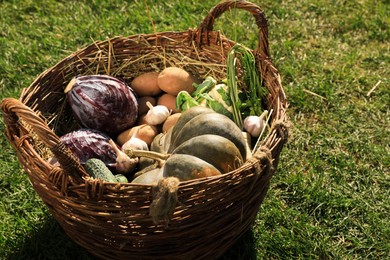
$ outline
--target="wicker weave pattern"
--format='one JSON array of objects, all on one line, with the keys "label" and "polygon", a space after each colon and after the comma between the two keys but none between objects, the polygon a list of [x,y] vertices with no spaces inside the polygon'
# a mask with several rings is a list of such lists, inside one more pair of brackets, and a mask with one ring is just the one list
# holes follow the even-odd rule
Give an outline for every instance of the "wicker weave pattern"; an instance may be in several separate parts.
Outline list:
[{"label": "wicker weave pattern", "polygon": [[[252,3],[244,1],[225,1],[213,8],[197,29],[183,32],[167,32],[114,38],[94,43],[87,47],[72,54],[44,72],[23,92],[19,100],[7,98],[2,101],[2,109],[8,139],[15,148],[19,159],[30,179],[34,188],[68,235],[76,242],[100,258],[113,259],[191,259],[214,258],[222,255],[252,224],[268,189],[270,180],[277,167],[279,155],[288,135],[286,112],[286,99],[280,80],[279,74],[269,57],[267,21],[261,9]],[[60,141],[58,136],[75,129],[76,125],[62,92],[74,74],[109,74],[129,82],[139,74],[150,71],[159,71],[170,65],[179,66],[202,78],[211,75],[219,80],[225,77],[227,53],[234,43],[218,32],[213,31],[213,21],[230,8],[242,9],[252,13],[259,28],[259,45],[254,51],[265,85],[270,92],[265,102],[268,109],[273,109],[272,130],[265,141],[250,160],[237,170],[221,176],[181,182],[173,194],[176,198],[173,215],[155,225],[150,214],[150,206],[156,199],[156,187],[147,185],[107,183],[89,178],[78,161]],[[53,154],[59,159],[61,167],[54,167],[46,161]]]}]

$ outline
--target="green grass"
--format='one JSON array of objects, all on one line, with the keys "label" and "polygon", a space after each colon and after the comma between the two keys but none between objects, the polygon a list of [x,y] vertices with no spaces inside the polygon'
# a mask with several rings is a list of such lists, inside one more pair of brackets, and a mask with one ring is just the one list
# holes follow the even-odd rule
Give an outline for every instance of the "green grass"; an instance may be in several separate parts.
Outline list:
[{"label": "green grass", "polygon": [[[279,69],[289,102],[289,116],[293,124],[291,139],[283,151],[278,170],[253,228],[238,241],[225,255],[223,259],[384,259],[390,256],[390,113],[389,109],[390,99],[389,74],[390,70],[389,21],[390,6],[386,0],[364,0],[356,1],[329,0],[275,1],[255,1],[264,9],[269,21],[270,49],[275,66]],[[27,1],[0,1],[0,98],[18,96],[39,74],[74,51],[95,41],[118,35],[129,35],[154,32],[142,1]],[[0,176],[0,259],[93,259],[90,255],[68,238],[54,220],[33,189],[17,161],[16,153],[1,134]],[[217,1],[148,1],[147,3],[157,31],[181,31],[198,26],[209,10]],[[215,26],[230,38],[253,48],[257,45],[257,30],[252,17],[244,12],[230,12],[217,20]],[[4,123],[1,122],[0,131],[4,133]],[[366,94],[376,85],[370,96]]]}]

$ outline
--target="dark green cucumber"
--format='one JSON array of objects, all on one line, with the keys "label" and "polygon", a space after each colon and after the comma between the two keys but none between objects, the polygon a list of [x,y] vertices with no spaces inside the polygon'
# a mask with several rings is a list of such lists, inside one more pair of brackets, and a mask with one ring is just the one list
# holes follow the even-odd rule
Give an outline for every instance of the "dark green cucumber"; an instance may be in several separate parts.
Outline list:
[{"label": "dark green cucumber", "polygon": [[102,160],[95,158],[89,158],[85,163],[84,167],[87,172],[92,178],[96,179],[100,179],[109,182],[117,182],[117,180],[113,174],[105,164]]},{"label": "dark green cucumber", "polygon": [[128,183],[128,181],[127,177],[122,174],[118,174],[114,175],[117,182],[126,183]]}]

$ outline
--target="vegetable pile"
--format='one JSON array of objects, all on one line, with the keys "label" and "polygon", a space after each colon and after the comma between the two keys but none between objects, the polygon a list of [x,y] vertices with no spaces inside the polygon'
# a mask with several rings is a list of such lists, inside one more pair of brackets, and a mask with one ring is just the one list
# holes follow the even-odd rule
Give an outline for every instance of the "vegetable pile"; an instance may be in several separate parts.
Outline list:
[{"label": "vegetable pile", "polygon": [[[122,80],[108,75],[88,75],[76,77],[70,81],[65,90],[67,101],[73,112],[74,117],[79,124],[79,129],[61,136],[61,140],[78,158],[90,177],[109,182],[129,182],[141,184],[152,184],[163,178],[173,176],[182,181],[225,174],[241,167],[252,154],[268,127],[267,123],[272,113],[263,109],[262,101],[267,93],[257,69],[255,59],[251,51],[238,43],[229,52],[226,78],[219,81],[209,75],[201,80],[182,68],[176,67],[167,67],[160,71],[152,71],[141,74],[131,80],[128,84]],[[55,158],[51,158],[50,163],[56,163]]]}]

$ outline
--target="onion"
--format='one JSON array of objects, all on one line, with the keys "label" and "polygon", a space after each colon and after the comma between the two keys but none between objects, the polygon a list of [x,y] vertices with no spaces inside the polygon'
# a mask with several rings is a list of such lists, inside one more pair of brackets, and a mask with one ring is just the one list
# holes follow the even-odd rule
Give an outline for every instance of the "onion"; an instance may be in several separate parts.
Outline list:
[{"label": "onion", "polygon": [[79,159],[81,164],[84,164],[88,159],[93,158],[97,158],[101,160],[108,166],[110,166],[116,162],[117,155],[115,151],[109,142],[110,138],[109,136],[97,130],[89,129],[80,129],[68,133],[60,137],[60,139],[72,152]]},{"label": "onion", "polygon": [[88,75],[74,78],[68,85],[64,91],[67,95],[67,99],[71,107],[76,120],[84,127],[98,130],[107,133],[110,137],[114,137],[123,131],[133,126],[136,122],[138,114],[138,104],[136,95],[130,87],[118,79],[107,75]]},{"label": "onion", "polygon": [[[130,158],[118,148],[117,144],[107,135],[97,130],[91,129],[80,129],[71,132],[60,137],[61,141],[65,144],[80,161],[83,166],[87,160],[91,158],[97,158],[101,160],[111,169],[119,173],[125,174],[130,172],[134,169],[138,162],[138,158]],[[54,164],[57,158],[53,158],[49,161]]]}]

